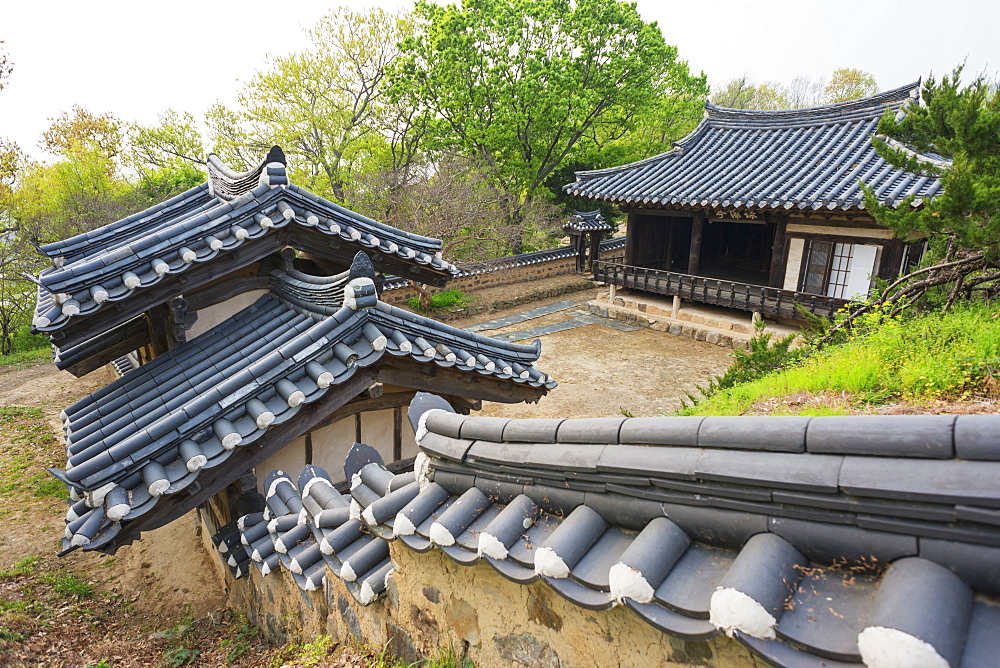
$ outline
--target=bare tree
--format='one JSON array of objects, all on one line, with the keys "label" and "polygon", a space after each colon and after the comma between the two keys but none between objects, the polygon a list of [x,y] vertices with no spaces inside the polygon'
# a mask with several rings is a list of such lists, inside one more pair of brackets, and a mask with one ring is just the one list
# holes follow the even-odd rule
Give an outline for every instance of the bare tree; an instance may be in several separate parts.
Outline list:
[{"label": "bare tree", "polygon": [[355,209],[403,229],[444,240],[444,253],[451,258],[468,261],[488,260],[510,253],[522,228],[528,230],[527,239],[543,239],[553,230],[560,218],[559,209],[538,200],[525,210],[524,223],[520,226],[512,223],[508,214],[511,195],[497,186],[488,169],[466,157],[451,154],[432,164],[422,163],[419,169],[411,166],[405,174],[384,171],[351,181],[346,197]]},{"label": "bare tree", "polygon": [[790,108],[799,108],[812,107],[821,104],[824,85],[822,79],[800,74],[794,77],[787,88],[787,97]]}]

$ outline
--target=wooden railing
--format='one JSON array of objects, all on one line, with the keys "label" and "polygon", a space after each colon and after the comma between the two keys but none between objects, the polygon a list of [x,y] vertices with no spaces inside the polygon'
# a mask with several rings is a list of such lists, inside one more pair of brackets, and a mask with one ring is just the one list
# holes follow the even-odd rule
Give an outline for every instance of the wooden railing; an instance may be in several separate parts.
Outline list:
[{"label": "wooden railing", "polygon": [[693,301],[759,313],[766,315],[803,320],[802,314],[795,307],[799,306],[816,315],[829,317],[846,304],[847,300],[733,281],[632,266],[617,261],[599,260],[594,262],[594,279],[609,284],[663,295],[676,296]]}]

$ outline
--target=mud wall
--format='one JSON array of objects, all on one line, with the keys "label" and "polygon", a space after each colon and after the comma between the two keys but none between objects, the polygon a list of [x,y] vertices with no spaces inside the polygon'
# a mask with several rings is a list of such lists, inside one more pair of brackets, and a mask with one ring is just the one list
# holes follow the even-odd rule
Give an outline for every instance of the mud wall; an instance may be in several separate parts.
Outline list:
[{"label": "mud wall", "polygon": [[484,561],[470,567],[459,566],[438,550],[418,554],[398,542],[389,546],[397,571],[393,573],[385,596],[366,607],[359,605],[342,582],[329,571],[324,591],[301,592],[284,569],[262,578],[255,568],[249,577],[236,581],[226,573],[229,605],[244,614],[277,643],[326,632],[340,642],[355,640],[382,647],[409,664],[450,646],[460,658],[471,660],[478,668],[525,666],[552,668],[567,666],[763,666],[739,642],[722,636],[706,642],[680,640],[657,630],[620,605],[608,611],[592,611],[574,605],[540,581],[524,587],[505,579]]},{"label": "mud wall", "polygon": [[[308,463],[323,467],[336,483],[343,478],[343,464],[353,444],[357,441],[370,445],[379,451],[385,463],[416,456],[418,450],[413,429],[409,421],[402,416],[406,408],[398,407],[356,413],[297,438],[256,467],[258,491],[263,494],[263,482],[267,474],[274,470],[283,470],[295,478]],[[399,429],[400,457],[395,456],[396,429]],[[413,396],[410,391],[399,403],[403,403]],[[402,415],[396,416],[398,410]]]}]

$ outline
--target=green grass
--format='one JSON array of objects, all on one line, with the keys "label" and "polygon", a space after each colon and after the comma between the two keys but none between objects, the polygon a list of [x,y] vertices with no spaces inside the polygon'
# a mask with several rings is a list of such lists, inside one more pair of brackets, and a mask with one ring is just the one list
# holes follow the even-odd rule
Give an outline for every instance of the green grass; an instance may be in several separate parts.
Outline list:
[{"label": "green grass", "polygon": [[35,555],[26,557],[18,561],[8,570],[0,571],[0,578],[19,577],[31,574],[35,571],[37,565],[41,560],[41,556]]},{"label": "green grass", "polygon": [[469,305],[475,301],[475,297],[467,294],[457,289],[448,289],[432,295],[430,309],[424,309],[421,305],[418,297],[413,297],[408,301],[408,305],[415,310],[436,312],[462,308]]},{"label": "green grass", "polygon": [[[65,486],[47,472],[46,468],[63,464],[59,457],[62,451],[57,438],[42,409],[16,406],[0,407],[0,498],[25,497],[65,499],[67,494]],[[14,504],[4,504],[0,517],[9,513]]]},{"label": "green grass", "polygon": [[932,313],[884,323],[869,333],[828,348],[796,365],[770,374],[760,379],[721,391],[681,413],[695,415],[739,415],[759,401],[804,393],[819,394],[824,392],[847,393],[854,402],[876,404],[898,400],[959,399],[996,395],[1000,372],[1000,312],[987,305],[957,307],[945,314]]},{"label": "green grass", "polygon": [[50,585],[54,591],[67,597],[72,597],[80,599],[90,598],[94,593],[94,585],[82,579],[71,573],[51,573],[43,578],[43,581]]},{"label": "green grass", "polygon": [[8,355],[0,355],[0,366],[12,365],[27,366],[42,362],[48,362],[52,360],[52,349],[49,346],[19,352]]}]

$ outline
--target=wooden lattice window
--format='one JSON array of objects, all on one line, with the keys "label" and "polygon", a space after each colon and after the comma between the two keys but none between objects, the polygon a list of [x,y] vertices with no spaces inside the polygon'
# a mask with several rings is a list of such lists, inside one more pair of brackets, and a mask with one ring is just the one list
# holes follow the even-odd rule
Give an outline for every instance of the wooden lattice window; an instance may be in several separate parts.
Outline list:
[{"label": "wooden lattice window", "polygon": [[854,244],[835,243],[831,260],[829,279],[826,292],[827,297],[843,298],[847,287],[852,263]]}]

